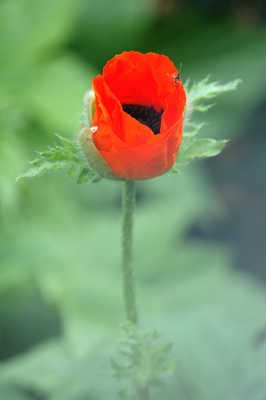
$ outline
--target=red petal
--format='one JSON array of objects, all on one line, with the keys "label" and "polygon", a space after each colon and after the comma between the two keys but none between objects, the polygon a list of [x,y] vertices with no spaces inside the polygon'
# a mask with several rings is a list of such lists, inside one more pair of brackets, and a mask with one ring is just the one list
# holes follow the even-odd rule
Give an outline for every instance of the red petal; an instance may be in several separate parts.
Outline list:
[{"label": "red petal", "polygon": [[113,151],[100,151],[100,153],[110,167],[113,173],[120,178],[136,180],[140,180],[152,178],[167,172],[173,165],[182,139],[182,128],[183,120],[181,119],[178,123],[171,127],[163,141],[151,143],[136,147],[116,147],[111,150]]},{"label": "red petal", "polygon": [[[118,138],[129,145],[138,145],[149,142],[154,136],[151,130],[146,126],[142,124],[123,111],[122,107],[118,99],[112,92],[102,76],[97,76],[93,81],[93,87],[95,92],[96,106],[96,113],[93,120],[93,125],[99,128],[93,138],[99,143],[98,136],[101,136],[101,142],[103,138],[102,126],[107,126],[105,133],[106,138],[104,140],[108,140],[108,143],[113,142],[117,142]],[[118,136],[116,138],[112,136]]]},{"label": "red petal", "polygon": [[177,69],[167,56],[151,53],[145,54],[133,52],[125,52],[116,56],[108,62],[104,68],[103,73],[106,82],[112,91],[120,101],[122,103],[128,103],[154,106],[157,110],[164,108],[163,100],[170,92],[175,90],[174,76],[177,74]]}]

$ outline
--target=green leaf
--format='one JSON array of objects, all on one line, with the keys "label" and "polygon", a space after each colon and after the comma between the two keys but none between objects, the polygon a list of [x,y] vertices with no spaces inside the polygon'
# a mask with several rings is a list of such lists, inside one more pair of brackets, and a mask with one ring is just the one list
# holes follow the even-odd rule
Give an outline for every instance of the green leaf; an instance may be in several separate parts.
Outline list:
[{"label": "green leaf", "polygon": [[97,175],[88,167],[83,167],[85,168],[82,168],[79,175],[77,179],[77,182],[78,184],[90,182],[98,182],[101,178],[101,177]]},{"label": "green leaf", "polygon": [[217,81],[209,82],[209,77],[206,78],[196,83],[190,84],[189,80],[185,84],[187,95],[187,103],[185,111],[184,127],[183,140],[177,157],[175,166],[170,170],[174,173],[179,173],[181,169],[191,161],[191,160],[199,158],[204,158],[216,156],[221,153],[228,141],[226,140],[218,140],[211,138],[202,138],[198,139],[197,136],[199,132],[204,125],[204,123],[196,123],[191,121],[191,118],[194,111],[204,112],[211,108],[214,104],[208,103],[209,100],[214,98],[218,95],[226,92],[234,90],[238,87],[240,80],[235,80],[225,84],[219,84]]},{"label": "green leaf", "polygon": [[202,127],[206,124],[202,123],[197,123],[187,122],[185,125],[185,129],[183,135],[185,137],[193,137],[197,135]]},{"label": "green leaf", "polygon": [[193,141],[189,144],[183,146],[183,152],[181,146],[180,152],[177,158],[177,161],[183,161],[198,158],[204,158],[216,156],[221,153],[223,149],[228,141],[226,140],[221,140],[202,138],[204,139],[197,139]]},{"label": "green leaf", "polygon": [[197,111],[204,112],[208,110],[214,104],[206,104],[206,100],[210,100],[223,93],[235,90],[242,81],[238,79],[225,84],[221,84],[215,81],[213,82],[209,82],[209,77],[207,77],[202,80],[196,83],[190,84],[188,80],[185,84],[185,87],[187,91],[187,104],[185,112],[185,120],[189,120],[193,111]]},{"label": "green leaf", "polygon": [[161,335],[157,330],[145,331],[141,331],[135,326],[127,322],[122,328],[122,337],[120,342],[119,355],[119,359],[117,360],[111,359],[111,364],[116,378],[122,380],[128,380],[129,386],[133,381],[137,386],[139,388],[144,388],[151,384],[161,384],[163,378],[172,374],[174,370],[174,361],[171,355],[173,345],[172,342],[162,341]]},{"label": "green leaf", "polygon": [[31,168],[23,174],[17,177],[17,181],[23,178],[31,178],[42,175],[49,172],[65,170],[69,176],[74,177],[78,175],[77,179],[77,183],[82,183],[95,182],[101,179],[93,170],[89,168],[80,148],[76,141],[72,141],[59,135],[56,135],[60,144],[57,144],[53,147],[49,147],[48,150],[38,153],[38,157],[34,160],[30,162]]}]

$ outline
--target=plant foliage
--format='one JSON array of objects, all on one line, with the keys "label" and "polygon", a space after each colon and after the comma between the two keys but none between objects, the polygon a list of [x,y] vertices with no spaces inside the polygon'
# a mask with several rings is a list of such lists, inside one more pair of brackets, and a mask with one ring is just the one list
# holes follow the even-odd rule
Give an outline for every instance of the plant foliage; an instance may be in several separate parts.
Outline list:
[{"label": "plant foliage", "polygon": [[206,78],[196,83],[190,84],[189,80],[185,84],[187,95],[187,103],[185,111],[183,140],[177,157],[176,163],[172,171],[176,173],[179,173],[179,168],[187,164],[194,159],[202,159],[219,155],[224,148],[228,140],[219,140],[212,138],[198,138],[198,133],[205,124],[200,122],[196,123],[191,121],[194,112],[206,112],[214,105],[210,101],[219,95],[234,90],[238,87],[240,80],[235,80],[226,84],[220,84],[217,82],[210,82],[208,76]]},{"label": "plant foliage", "polygon": [[[119,349],[119,359],[111,359],[111,364],[116,378],[122,381],[127,381],[122,383],[126,388],[133,384],[133,385],[141,390],[145,390],[148,386],[161,384],[164,377],[173,373],[174,367],[174,360],[171,354],[173,343],[164,341],[162,341],[160,333],[155,330],[144,332],[140,331],[137,327],[127,322],[122,328],[122,336]],[[124,395],[128,394],[124,388],[121,392]]]},{"label": "plant foliage", "polygon": [[75,177],[78,184],[82,183],[95,182],[101,179],[93,170],[89,168],[78,144],[77,141],[71,140],[58,135],[55,135],[60,143],[53,147],[49,147],[47,151],[39,152],[37,158],[30,162],[31,168],[22,175],[18,176],[17,180],[24,178],[31,178],[42,175],[46,173],[64,170],[70,177]]}]

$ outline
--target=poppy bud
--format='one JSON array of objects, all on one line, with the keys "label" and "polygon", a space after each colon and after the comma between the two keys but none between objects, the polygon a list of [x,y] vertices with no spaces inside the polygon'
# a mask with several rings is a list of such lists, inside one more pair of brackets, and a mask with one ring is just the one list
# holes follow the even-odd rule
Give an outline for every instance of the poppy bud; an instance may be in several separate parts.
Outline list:
[{"label": "poppy bud", "polygon": [[102,176],[113,179],[119,179],[140,180],[152,178],[167,172],[174,164],[182,138],[183,120],[183,115],[186,102],[186,95],[177,70],[168,57],[153,53],[144,54],[132,51],[120,54],[108,61],[103,70],[103,74],[95,77],[92,82],[95,96],[90,92],[84,97],[88,105],[87,110],[93,127],[82,127],[80,133],[80,142],[88,158],[90,165]]}]

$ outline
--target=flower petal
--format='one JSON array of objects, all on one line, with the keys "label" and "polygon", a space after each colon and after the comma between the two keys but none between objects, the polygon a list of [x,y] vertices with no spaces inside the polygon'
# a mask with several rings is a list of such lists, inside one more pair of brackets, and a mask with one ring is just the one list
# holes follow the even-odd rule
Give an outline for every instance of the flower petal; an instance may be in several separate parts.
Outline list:
[{"label": "flower petal", "polygon": [[93,120],[93,125],[98,127],[98,129],[94,136],[95,143],[101,147],[100,142],[107,142],[107,146],[109,147],[119,139],[129,145],[138,145],[149,142],[153,137],[152,131],[147,127],[123,111],[121,104],[117,98],[112,92],[102,76],[97,76],[93,81],[93,87],[95,92],[96,110]]},{"label": "flower petal", "polygon": [[110,167],[114,175],[120,178],[136,180],[141,180],[153,178],[166,172],[171,168],[175,161],[182,137],[182,132],[183,118],[168,130],[164,139],[159,141],[145,144],[141,146],[129,147],[131,146],[117,147],[112,149],[112,151],[100,151],[100,153]]},{"label": "flower petal", "polygon": [[112,60],[108,61],[102,72],[106,82],[112,91],[120,101],[122,103],[148,105],[152,105],[159,111],[163,106],[163,100],[165,96],[175,89],[174,78],[177,71],[174,65],[169,58],[163,55],[152,53],[143,54],[138,52],[125,52],[119,55],[115,56]]}]

